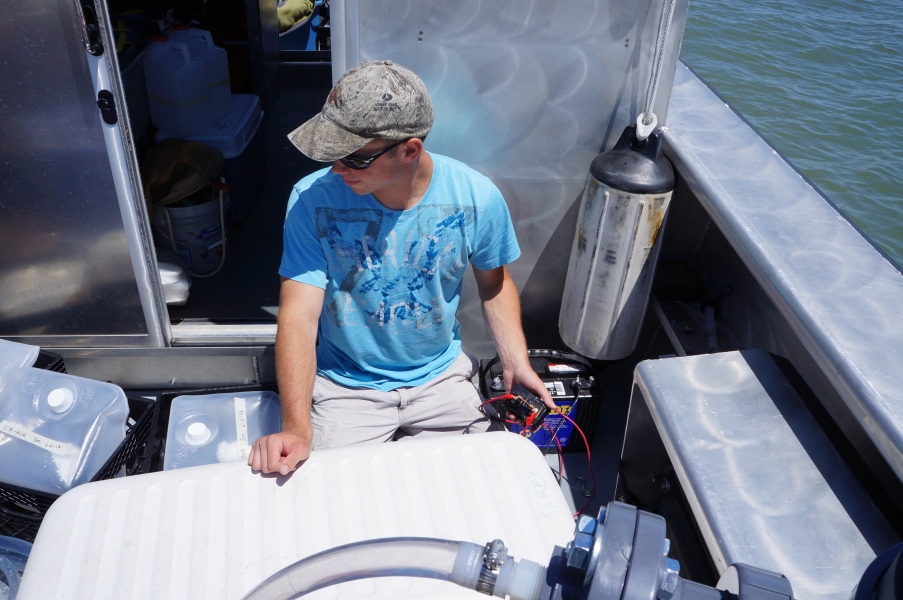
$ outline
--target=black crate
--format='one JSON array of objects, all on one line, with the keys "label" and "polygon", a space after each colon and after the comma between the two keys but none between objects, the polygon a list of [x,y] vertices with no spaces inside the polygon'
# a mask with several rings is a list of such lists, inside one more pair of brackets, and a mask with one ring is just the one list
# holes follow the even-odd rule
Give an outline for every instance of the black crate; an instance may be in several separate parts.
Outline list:
[{"label": "black crate", "polygon": [[60,373],[67,373],[63,358],[63,357],[57,354],[41,349],[35,362],[33,367],[38,369],[47,370]]},{"label": "black crate", "polygon": [[[6,535],[33,542],[44,516],[51,505],[59,496],[3,483],[0,483],[0,535]],[[91,480],[96,481],[110,479],[121,473],[132,475],[138,473],[151,427],[154,401],[129,396],[129,422],[125,439],[109,459]]]},{"label": "black crate", "polygon": [[139,473],[157,472],[163,470],[166,439],[171,406],[174,398],[187,395],[204,395],[226,393],[268,391],[278,393],[278,386],[274,383],[269,384],[255,384],[178,390],[164,392],[158,395],[155,404],[151,430],[144,458],[140,467]]}]

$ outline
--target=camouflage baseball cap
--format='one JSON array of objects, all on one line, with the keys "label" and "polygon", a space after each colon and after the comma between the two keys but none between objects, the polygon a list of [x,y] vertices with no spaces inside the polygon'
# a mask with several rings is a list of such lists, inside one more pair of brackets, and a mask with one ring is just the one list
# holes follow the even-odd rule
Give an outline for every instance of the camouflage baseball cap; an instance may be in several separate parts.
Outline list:
[{"label": "camouflage baseball cap", "polygon": [[331,92],[321,112],[289,134],[289,140],[303,153],[316,161],[331,162],[350,155],[375,138],[402,140],[426,136],[433,124],[433,112],[431,98],[422,80],[411,71],[390,61],[371,61],[354,66],[343,75]]}]

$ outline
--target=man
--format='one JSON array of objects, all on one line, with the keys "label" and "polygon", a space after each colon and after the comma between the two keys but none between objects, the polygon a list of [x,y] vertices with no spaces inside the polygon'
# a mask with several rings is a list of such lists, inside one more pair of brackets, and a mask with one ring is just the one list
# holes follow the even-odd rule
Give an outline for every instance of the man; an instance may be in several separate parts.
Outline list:
[{"label": "man", "polygon": [[519,383],[553,406],[551,396],[529,364],[521,324],[518,292],[504,265],[520,256],[505,200],[489,179],[453,159],[424,152],[423,142],[433,123],[432,102],[422,81],[410,71],[389,61],[373,61],[353,67],[338,82],[320,113],[288,136],[305,155],[333,165],[300,180],[290,197],[285,226],[280,307],[276,343],[277,374],[282,399],[283,431],[255,441],[248,463],[257,471],[289,473],[314,450],[358,443],[384,442],[403,437],[486,431],[495,427],[478,409],[481,399],[471,382],[478,364],[462,351],[456,314],[466,266],[472,263],[485,318],[503,363],[506,388]]}]

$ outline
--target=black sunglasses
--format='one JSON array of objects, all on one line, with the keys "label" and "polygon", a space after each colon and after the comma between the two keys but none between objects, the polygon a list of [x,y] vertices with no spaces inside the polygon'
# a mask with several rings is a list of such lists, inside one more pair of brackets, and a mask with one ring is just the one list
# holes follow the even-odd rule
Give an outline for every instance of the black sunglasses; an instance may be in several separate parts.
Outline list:
[{"label": "black sunglasses", "polygon": [[362,170],[366,169],[378,158],[392,149],[409,140],[401,140],[384,148],[380,151],[372,155],[364,157],[360,157],[351,155],[338,159],[341,163],[349,168],[356,170]]}]

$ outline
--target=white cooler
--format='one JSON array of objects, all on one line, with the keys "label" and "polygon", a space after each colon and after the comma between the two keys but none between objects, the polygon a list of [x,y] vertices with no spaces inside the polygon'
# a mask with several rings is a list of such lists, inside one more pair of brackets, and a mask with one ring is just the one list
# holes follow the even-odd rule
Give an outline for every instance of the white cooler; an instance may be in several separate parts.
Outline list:
[{"label": "white cooler", "polygon": [[[262,477],[240,463],[223,463],[90,483],[64,494],[48,511],[33,547],[17,600],[61,599],[238,599],[278,570],[302,558],[339,545],[369,539],[400,536],[423,536],[468,541],[482,545],[498,537],[506,543],[510,556],[547,564],[555,545],[564,546],[572,537],[574,523],[567,503],[539,449],[528,440],[507,431],[360,446],[317,452],[290,477]],[[487,597],[444,581],[396,577],[349,582],[314,592],[309,598],[439,599]]]}]

